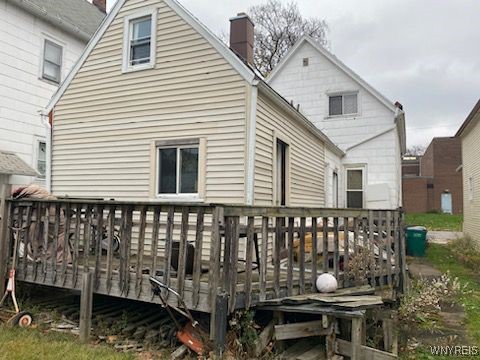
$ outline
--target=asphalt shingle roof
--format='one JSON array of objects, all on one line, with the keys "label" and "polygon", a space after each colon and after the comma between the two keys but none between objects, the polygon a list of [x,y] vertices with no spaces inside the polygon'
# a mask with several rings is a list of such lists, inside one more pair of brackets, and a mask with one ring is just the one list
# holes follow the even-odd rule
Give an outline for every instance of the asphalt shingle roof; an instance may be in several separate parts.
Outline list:
[{"label": "asphalt shingle roof", "polygon": [[35,176],[39,174],[26,163],[16,155],[12,153],[0,151],[0,174],[16,175]]},{"label": "asphalt shingle roof", "polygon": [[24,8],[29,7],[33,9],[39,10],[51,19],[54,18],[58,20],[58,22],[65,22],[92,36],[102,21],[106,14],[101,11],[94,5],[85,0],[13,0],[12,2],[16,3]]}]

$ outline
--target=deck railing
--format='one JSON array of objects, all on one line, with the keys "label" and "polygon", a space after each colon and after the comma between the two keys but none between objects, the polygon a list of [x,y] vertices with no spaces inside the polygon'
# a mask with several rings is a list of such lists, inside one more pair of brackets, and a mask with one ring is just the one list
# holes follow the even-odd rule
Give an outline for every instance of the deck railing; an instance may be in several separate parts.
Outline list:
[{"label": "deck railing", "polygon": [[[398,290],[403,287],[405,272],[405,255],[402,231],[402,213],[396,210],[367,210],[256,207],[202,204],[170,204],[142,202],[97,201],[76,199],[51,200],[8,200],[8,225],[4,234],[8,248],[0,259],[3,275],[14,251],[17,251],[17,271],[19,280],[65,288],[80,289],[81,273],[92,270],[95,275],[95,292],[110,295],[155,302],[148,280],[148,276],[154,276],[180,294],[190,309],[213,313],[218,293],[227,294],[229,310],[248,308],[267,298],[314,292],[317,275],[324,272],[333,272],[342,288],[367,282],[375,286],[383,286]],[[175,304],[178,300],[166,293],[169,303]]]}]

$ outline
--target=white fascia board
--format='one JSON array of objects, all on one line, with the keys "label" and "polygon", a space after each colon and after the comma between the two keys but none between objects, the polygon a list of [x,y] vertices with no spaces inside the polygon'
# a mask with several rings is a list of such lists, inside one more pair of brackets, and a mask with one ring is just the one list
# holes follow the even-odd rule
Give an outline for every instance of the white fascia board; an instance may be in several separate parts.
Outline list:
[{"label": "white fascia board", "polygon": [[291,115],[296,119],[298,123],[302,125],[323,142],[327,148],[337,156],[341,157],[345,156],[345,152],[332,142],[333,141],[319,129],[309,120],[305,116],[295,109],[282,97],[273,89],[269,85],[262,81],[260,81],[258,87],[265,95],[277,105]]},{"label": "white fascia board", "polygon": [[326,49],[317,43],[314,39],[307,35],[305,35],[292,47],[284,58],[275,68],[266,79],[269,84],[273,79],[277,75],[299,47],[305,42],[309,43],[314,48],[348,76],[354,80],[392,112],[396,112],[396,106],[387,98],[377,90],[375,89],[351,69],[335,56]]},{"label": "white fascia board", "polygon": [[47,114],[51,112],[53,108],[59,100],[64,93],[75,76],[84,63],[87,58],[95,47],[98,42],[104,34],[122,7],[126,0],[117,0],[114,6],[111,10],[109,14],[105,17],[103,21],[99,27],[86,46],[83,52],[75,64],[72,68],[50,100],[48,104],[45,109],[45,111]]},{"label": "white fascia board", "polygon": [[[246,65],[217,37],[212,33],[196,18],[175,0],[164,0],[165,3],[185,21],[207,40],[232,66],[249,84],[252,84],[256,74]],[[61,97],[98,42],[104,34],[124,4],[126,0],[118,0],[108,15],[104,20],[88,43],[84,51],[58,89],[52,97],[45,109],[45,112],[49,113]]]}]

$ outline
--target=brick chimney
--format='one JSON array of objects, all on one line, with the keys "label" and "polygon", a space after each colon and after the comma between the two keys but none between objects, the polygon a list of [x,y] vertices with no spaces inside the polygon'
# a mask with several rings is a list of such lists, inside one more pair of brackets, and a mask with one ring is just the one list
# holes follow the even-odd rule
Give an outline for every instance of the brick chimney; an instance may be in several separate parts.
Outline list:
[{"label": "brick chimney", "polygon": [[253,65],[253,57],[254,35],[254,25],[248,15],[244,13],[240,13],[234,17],[230,19],[230,48],[238,55],[245,60],[248,64]]},{"label": "brick chimney", "polygon": [[101,11],[104,13],[106,13],[106,0],[93,0],[92,3],[94,5]]}]

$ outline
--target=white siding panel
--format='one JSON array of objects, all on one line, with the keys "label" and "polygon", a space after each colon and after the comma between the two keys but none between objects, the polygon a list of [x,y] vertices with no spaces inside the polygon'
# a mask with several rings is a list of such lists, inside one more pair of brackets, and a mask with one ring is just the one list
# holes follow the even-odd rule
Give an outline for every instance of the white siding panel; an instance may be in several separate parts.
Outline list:
[{"label": "white siding panel", "polygon": [[[66,75],[83,50],[85,43],[65,32],[17,7],[10,1],[0,0],[0,146],[0,150],[14,152],[30,165],[36,169],[37,151],[37,141],[45,139],[45,129],[41,123],[38,111],[45,107],[48,101],[58,87],[56,85],[39,79],[41,73],[43,44],[46,37],[63,45],[63,63],[62,76]],[[14,176],[11,180],[14,185],[31,183],[35,178]],[[43,180],[36,180],[42,185]]]},{"label": "white siding panel", "polygon": [[[401,205],[401,150],[397,135],[392,132],[358,146],[359,142],[366,140],[395,126],[394,119],[394,113],[329,60],[308,43],[303,43],[283,66],[269,83],[288,100],[300,105],[301,111],[338,146],[347,152],[347,156],[343,160],[343,164],[347,165],[352,163],[367,164],[368,168],[367,185],[382,183],[388,184],[391,196],[390,203],[393,209]],[[358,113],[354,116],[346,116],[330,117],[328,109],[329,94],[349,91],[358,91]],[[344,207],[344,191],[342,190],[339,205]],[[309,58],[309,66],[303,66],[303,58]],[[327,187],[330,179],[331,174],[328,174]],[[332,201],[327,198],[327,205]]]}]

